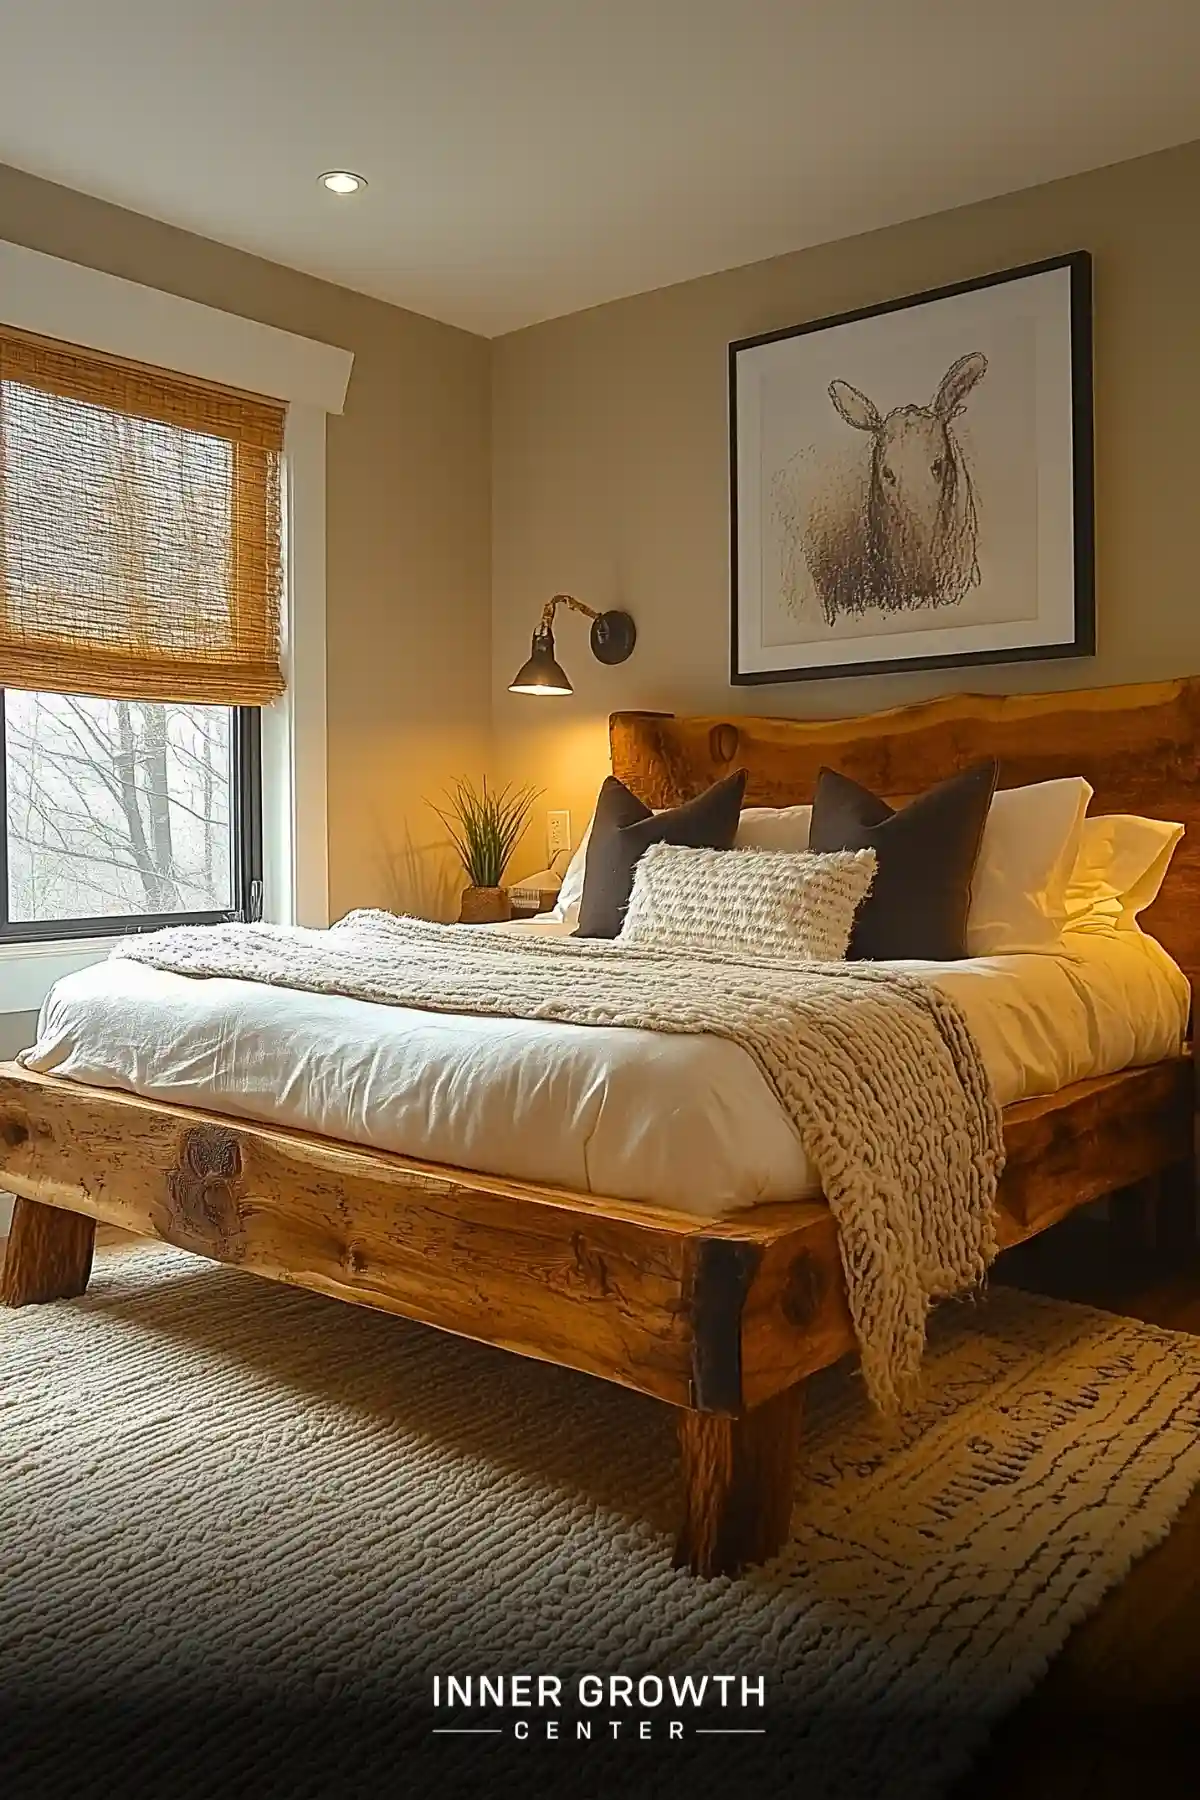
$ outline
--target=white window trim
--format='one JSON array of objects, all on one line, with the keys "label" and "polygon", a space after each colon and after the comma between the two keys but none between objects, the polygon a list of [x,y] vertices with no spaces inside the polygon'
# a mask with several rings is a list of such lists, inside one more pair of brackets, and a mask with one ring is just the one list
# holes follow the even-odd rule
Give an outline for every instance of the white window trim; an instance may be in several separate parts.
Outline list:
[{"label": "white window trim", "polygon": [[[325,593],[325,417],[342,411],[353,358],[351,352],[0,240],[0,323],[282,400],[289,404],[285,437],[287,564],[285,607],[285,693],[263,716],[264,916],[281,923],[328,924]],[[56,978],[106,957],[114,938],[90,938],[0,946],[0,1013],[36,1011]]]},{"label": "white window trim", "polygon": [[285,499],[286,575],[284,665],[286,692],[262,713],[264,917],[277,922],[319,926],[328,925],[327,742],[325,544],[325,412],[313,406],[290,406],[285,431]]}]

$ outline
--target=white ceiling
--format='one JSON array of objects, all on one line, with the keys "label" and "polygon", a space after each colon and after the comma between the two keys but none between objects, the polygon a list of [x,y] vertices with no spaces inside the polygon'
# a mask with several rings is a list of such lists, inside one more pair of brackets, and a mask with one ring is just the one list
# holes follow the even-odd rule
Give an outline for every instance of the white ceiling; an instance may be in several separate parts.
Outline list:
[{"label": "white ceiling", "polygon": [[[0,161],[489,336],[579,308],[1200,137],[1200,0],[102,0],[0,0]],[[327,168],[352,168],[370,179],[366,194],[338,201],[315,184]]]}]

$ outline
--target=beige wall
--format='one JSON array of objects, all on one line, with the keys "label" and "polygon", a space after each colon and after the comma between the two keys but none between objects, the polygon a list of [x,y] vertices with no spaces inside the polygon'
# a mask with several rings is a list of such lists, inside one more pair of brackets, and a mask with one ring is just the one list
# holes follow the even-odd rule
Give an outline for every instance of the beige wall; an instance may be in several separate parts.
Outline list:
[{"label": "beige wall", "polygon": [[[607,305],[488,343],[464,333],[0,167],[0,237],[352,349],[356,359],[344,417],[330,420],[328,546],[330,852],[332,913],[376,903],[448,916],[455,884],[435,820],[422,803],[452,774],[493,770],[544,786],[546,806],[570,806],[577,838],[607,763],[605,715],[620,706],[828,715],[855,712],[965,686],[992,691],[1098,683],[1200,670],[1200,523],[1193,421],[1200,416],[1200,143],[1035,190]],[[732,690],[727,681],[726,343],[732,339],[1082,246],[1095,256],[1099,655],[1095,659]],[[545,596],[565,586],[596,606],[626,605],[636,616],[640,641],[629,664],[605,671],[589,657],[584,620],[562,618],[558,651],[577,688],[571,701],[526,700],[506,693]],[[513,864],[518,875],[546,862],[541,814]]]},{"label": "beige wall", "polygon": [[[506,772],[546,787],[546,805],[571,806],[577,839],[606,766],[605,715],[619,706],[837,717],[957,689],[1012,691],[1098,684],[1200,671],[1200,236],[1200,149],[1197,145],[619,302],[512,334],[493,345],[493,702],[497,757]],[[728,684],[726,345],[735,339],[1078,248],[1094,254],[1097,463],[1098,655],[1091,659],[732,689]],[[557,644],[577,692],[569,701],[509,696],[505,686],[525,654],[541,600],[563,586],[596,606],[625,605],[636,617],[640,641],[628,665],[603,670],[589,654],[581,620],[564,619]],[[541,821],[522,856],[526,869],[544,861]]]},{"label": "beige wall", "polygon": [[488,343],[468,333],[363,297],[8,169],[0,168],[0,237],[352,350],[356,357],[344,415],[330,420],[328,431],[328,734],[331,908],[335,917],[352,905],[376,904],[444,914],[451,904],[442,833],[423,803],[452,773],[484,769],[489,736]]},{"label": "beige wall", "polygon": [[36,1012],[12,1013],[0,1010],[0,1062],[8,1061],[15,1057],[19,1051],[32,1045],[36,1038],[37,1016]]}]

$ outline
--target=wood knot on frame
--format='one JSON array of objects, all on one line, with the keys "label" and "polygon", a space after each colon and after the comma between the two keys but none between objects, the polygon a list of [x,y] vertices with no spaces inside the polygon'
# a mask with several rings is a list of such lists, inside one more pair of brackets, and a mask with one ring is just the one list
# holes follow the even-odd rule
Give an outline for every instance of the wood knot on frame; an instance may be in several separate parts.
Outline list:
[{"label": "wood knot on frame", "polygon": [[794,1329],[805,1329],[816,1319],[824,1295],[826,1279],[820,1261],[810,1251],[800,1251],[792,1261],[786,1277],[781,1304],[785,1319]]},{"label": "wood knot on frame", "polygon": [[228,1259],[235,1253],[242,1226],[240,1209],[233,1187],[243,1171],[240,1145],[233,1133],[219,1126],[204,1125],[188,1128],[180,1140],[177,1165],[167,1173],[167,1214],[176,1231],[218,1257]]},{"label": "wood knot on frame", "polygon": [[181,1162],[198,1179],[215,1178],[229,1182],[241,1172],[241,1153],[239,1144],[231,1132],[221,1127],[206,1125],[188,1129],[183,1138]]},{"label": "wood knot on frame", "polygon": [[7,1149],[14,1150],[20,1148],[30,1138],[30,1128],[26,1119],[14,1113],[0,1114],[0,1141]]},{"label": "wood knot on frame", "polygon": [[586,1290],[603,1298],[609,1295],[609,1270],[603,1253],[587,1241],[583,1233],[576,1231],[571,1235],[571,1245],[576,1274]]},{"label": "wood knot on frame", "polygon": [[713,726],[709,734],[709,746],[713,761],[720,764],[730,763],[736,753],[740,739],[740,733],[737,727],[730,723],[724,722]]}]

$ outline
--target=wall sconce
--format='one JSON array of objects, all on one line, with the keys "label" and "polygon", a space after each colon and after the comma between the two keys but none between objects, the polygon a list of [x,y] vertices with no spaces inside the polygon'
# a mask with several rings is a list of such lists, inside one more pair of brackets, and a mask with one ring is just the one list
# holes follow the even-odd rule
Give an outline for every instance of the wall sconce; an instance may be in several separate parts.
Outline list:
[{"label": "wall sconce", "polygon": [[622,662],[631,654],[636,638],[636,628],[630,614],[618,610],[598,612],[568,594],[557,594],[547,602],[532,639],[531,655],[510,684],[510,692],[546,696],[571,694],[574,689],[555,657],[553,619],[556,608],[562,604],[592,619],[590,643],[593,654],[602,663],[612,665]]}]

